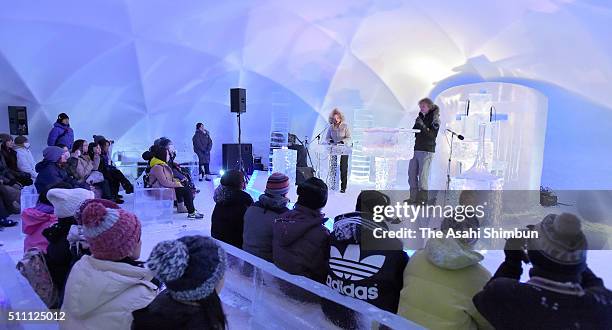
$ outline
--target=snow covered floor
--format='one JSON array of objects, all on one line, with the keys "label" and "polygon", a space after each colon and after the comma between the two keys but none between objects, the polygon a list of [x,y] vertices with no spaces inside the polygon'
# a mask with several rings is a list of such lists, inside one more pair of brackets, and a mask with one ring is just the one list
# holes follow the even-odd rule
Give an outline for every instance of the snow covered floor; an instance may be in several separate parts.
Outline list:
[{"label": "snow covered floor", "polygon": [[[210,218],[214,205],[212,198],[214,187],[213,182],[198,182],[200,193],[197,197],[195,203],[199,211],[205,214],[204,220],[188,220],[185,214],[174,214],[171,219],[161,222],[153,222],[148,219],[140,219],[143,224],[143,234],[142,259],[146,259],[154,245],[160,241],[196,232],[207,236],[210,232]],[[231,328],[242,328],[246,324],[256,327],[249,312],[241,303],[241,295],[234,292],[222,293]],[[330,218],[342,213],[349,212],[354,210],[356,198],[362,187],[350,185],[346,194],[331,192],[328,203],[323,211]],[[22,256],[23,246],[23,237],[21,233],[21,226],[7,228],[0,232],[0,240],[4,248],[15,262]],[[609,287],[612,282],[612,268],[608,266],[612,256],[612,251],[589,251],[588,258],[589,265],[596,274],[604,279]],[[483,265],[493,273],[504,258],[503,251],[486,251]],[[263,190],[262,181],[265,185],[265,177],[260,177],[255,179],[249,190],[256,201],[259,191]],[[280,307],[292,306],[279,295],[275,299]],[[297,198],[294,188],[288,195],[293,203]],[[560,208],[546,208],[547,213],[564,211]],[[126,205],[131,204],[130,196],[126,196]],[[244,282],[247,287],[249,282],[243,279],[235,279]],[[19,216],[12,216],[13,219],[19,220]],[[522,277],[527,279],[527,270]],[[305,304],[300,306],[308,308]]]}]

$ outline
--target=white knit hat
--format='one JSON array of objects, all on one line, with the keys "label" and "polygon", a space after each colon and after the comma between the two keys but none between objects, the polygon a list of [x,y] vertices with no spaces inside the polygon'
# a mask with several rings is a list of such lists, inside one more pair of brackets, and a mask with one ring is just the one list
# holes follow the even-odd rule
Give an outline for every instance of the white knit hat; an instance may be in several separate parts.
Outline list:
[{"label": "white knit hat", "polygon": [[59,218],[65,218],[74,216],[81,204],[86,200],[96,198],[93,192],[82,188],[70,189],[64,189],[56,188],[48,191],[47,194],[47,199],[51,202],[54,207],[54,214]]}]

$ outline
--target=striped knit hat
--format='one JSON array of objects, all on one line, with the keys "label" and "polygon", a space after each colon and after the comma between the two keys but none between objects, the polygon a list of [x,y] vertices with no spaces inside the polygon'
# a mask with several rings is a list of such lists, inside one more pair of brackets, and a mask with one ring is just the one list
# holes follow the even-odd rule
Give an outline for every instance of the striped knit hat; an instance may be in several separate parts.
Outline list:
[{"label": "striped knit hat", "polygon": [[274,173],[268,178],[265,191],[266,194],[275,195],[286,195],[289,191],[289,177],[281,173]]},{"label": "striped knit hat", "polygon": [[175,240],[159,242],[152,250],[147,265],[165,285],[173,298],[182,301],[197,301],[208,297],[223,278],[226,267],[226,253],[212,238],[200,236],[186,236]]},{"label": "striped knit hat", "polygon": [[81,219],[83,223],[83,230],[89,244],[93,256],[98,259],[105,260],[118,261],[123,259],[132,255],[140,241],[141,235],[141,226],[140,222],[135,215],[122,209],[116,209],[106,208],[103,204],[96,202],[92,202],[87,205],[81,214]]}]

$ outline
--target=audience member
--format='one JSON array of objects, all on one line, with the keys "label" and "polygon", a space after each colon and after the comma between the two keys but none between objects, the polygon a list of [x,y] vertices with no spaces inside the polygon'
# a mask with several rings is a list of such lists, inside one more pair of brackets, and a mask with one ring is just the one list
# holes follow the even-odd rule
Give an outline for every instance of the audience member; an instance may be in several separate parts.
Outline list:
[{"label": "audience member", "polygon": [[74,262],[74,258],[70,250],[70,244],[68,237],[71,227],[76,224],[74,216],[81,203],[88,199],[95,198],[91,191],[79,188],[73,189],[69,189],[70,186],[64,183],[59,183],[47,191],[47,198],[54,207],[54,213],[59,221],[43,231],[43,235],[49,242],[46,257],[47,265],[55,286],[58,290],[60,297],[59,304],[61,305],[66,279]]},{"label": "audience member", "polygon": [[65,169],[66,162],[70,154],[66,152],[61,148],[52,146],[50,147],[46,147],[43,151],[43,160],[36,165],[35,168],[38,173],[38,175],[34,184],[37,190],[38,191],[42,191],[47,187],[51,186],[57,183],[62,182],[69,184],[73,188],[81,188],[88,189],[89,185],[80,183],[69,175]]},{"label": "audience member", "polygon": [[132,329],[158,329],[162,330],[187,329],[227,329],[227,323],[220,298],[218,294],[222,287],[226,261],[225,252],[210,237],[196,236],[187,236],[171,241],[164,241],[157,244],[151,253],[147,265],[167,287],[150,305],[143,309],[133,312],[134,320]]},{"label": "audience member", "polygon": [[58,219],[54,212],[53,206],[47,197],[47,191],[43,190],[39,194],[38,200],[36,206],[32,208],[28,208],[23,211],[21,215],[22,221],[22,231],[25,235],[24,244],[24,252],[32,248],[39,248],[43,253],[47,253],[48,240],[43,235],[43,230],[56,223]]},{"label": "audience member", "polygon": [[130,329],[133,320],[132,312],[147,306],[155,299],[158,287],[152,282],[154,274],[139,262],[141,247],[141,224],[134,214],[124,210],[107,208],[100,203],[93,202],[86,206],[81,215],[83,230],[88,242],[92,255],[85,255],[73,266],[67,281],[62,311],[67,314],[66,320],[60,323],[61,329],[93,329],[102,327],[106,329]]},{"label": "audience member", "polygon": [[282,214],[288,211],[287,205],[289,200],[286,196],[289,191],[289,178],[285,175],[281,173],[273,173],[267,180],[266,188],[264,194],[260,195],[258,201],[249,207],[244,215],[243,250],[270,262],[273,262],[272,247],[272,226],[274,221]]},{"label": "audience member", "polygon": [[[378,228],[387,231],[389,227],[383,222],[372,221],[374,206],[386,206],[390,204],[390,198],[379,191],[362,191],[358,197],[357,211],[337,216],[334,220],[334,226],[331,235],[331,247],[329,265],[326,282],[327,286],[340,293],[370,303],[375,306],[392,313],[397,313],[400,294],[403,285],[403,273],[409,258],[403,250],[402,242],[396,238],[380,239],[375,238],[374,231]],[[323,300],[323,311],[335,324],[343,328],[358,328],[355,314],[335,303]]]},{"label": "audience member", "polygon": [[32,154],[30,150],[30,144],[27,137],[21,135],[16,137],[14,141],[15,145],[14,148],[17,154],[17,166],[18,170],[25,173],[29,173],[32,180],[36,180],[37,173],[35,170],[35,162]]},{"label": "audience member", "polygon": [[88,145],[86,141],[81,139],[77,139],[74,143],[68,160],[66,169],[68,174],[78,181],[84,183],[86,178],[87,178],[93,169],[93,163],[85,161],[82,156],[87,154],[88,149]]},{"label": "audience member", "polygon": [[180,200],[177,208],[180,213],[188,212],[188,218],[197,219],[203,218],[203,214],[199,213],[195,208],[193,202],[193,195],[190,189],[182,185],[178,180],[174,178],[172,171],[167,162],[170,156],[169,154],[169,150],[161,146],[152,146],[152,157],[149,163],[151,169],[149,177],[148,176],[149,186],[157,188],[173,188],[177,200]]},{"label": "audience member", "polygon": [[328,190],[327,186],[322,180],[312,177],[298,186],[298,199],[293,209],[285,213],[273,223],[273,260],[275,265],[286,272],[307,277],[321,283],[325,283],[327,272],[330,249],[329,231],[323,225],[326,219],[320,210],[327,204]]},{"label": "audience member", "polygon": [[30,174],[19,170],[18,166],[17,153],[14,149],[14,141],[11,135],[5,134],[0,134],[0,155],[3,159],[4,164],[20,186],[27,186],[32,185],[33,182]]},{"label": "audience member", "polygon": [[110,141],[101,136],[94,135],[94,141],[98,141],[97,143],[101,148],[99,172],[102,173],[110,188],[110,192],[116,202],[120,204],[123,203],[122,197],[119,193],[120,186],[122,186],[126,194],[130,194],[134,192],[134,187],[121,171],[115,167],[111,160],[111,149],[112,141]]},{"label": "audience member", "polygon": [[[400,315],[427,328],[438,329],[482,329],[491,327],[488,323],[478,312],[472,302],[472,298],[475,293],[479,292],[492,275],[480,263],[484,257],[473,249],[476,239],[458,239],[449,237],[447,238],[432,238],[427,241],[424,249],[417,251],[411,258],[404,271],[404,287],[401,292],[399,307]],[[480,225],[478,217],[466,215],[465,220],[457,221],[454,216],[444,219],[441,226],[441,231],[446,233],[450,230],[462,232],[469,229],[478,230]],[[460,197],[460,204],[465,205],[471,205],[473,195],[463,192]]]},{"label": "audience member", "polygon": [[193,149],[198,157],[199,173],[200,176],[199,181],[205,180],[210,181],[209,175],[210,173],[209,165],[210,161],[210,154],[212,147],[213,143],[208,131],[204,127],[203,123],[196,123],[196,130],[193,137],[192,136]]},{"label": "audience member", "polygon": [[74,140],[74,133],[69,123],[69,119],[68,115],[64,113],[60,113],[50,132],[49,133],[47,141],[47,146],[53,146],[66,147],[71,150]]},{"label": "audience member", "polygon": [[215,189],[213,198],[215,203],[211,221],[211,236],[222,241],[241,249],[243,245],[244,217],[246,210],[253,204],[253,200],[249,194],[244,191],[246,185],[244,176],[239,170],[229,170],[222,176],[219,187]]},{"label": "audience member", "polygon": [[[538,232],[538,238],[526,240],[508,239],[505,248],[505,259],[493,277],[479,293],[474,296],[473,301],[479,312],[497,329],[612,329],[612,292],[605,288],[603,281],[594,274],[587,266],[587,241],[582,231],[580,219],[573,214],[563,213],[559,215],[550,214],[532,229]],[[523,262],[530,262],[533,266],[529,273],[530,279],[525,283],[520,282]]]},{"label": "audience member", "polygon": [[93,185],[96,189],[100,191],[100,194],[103,199],[113,200],[119,204],[123,203],[122,199],[115,199],[112,194],[108,181],[105,179],[103,174],[99,171],[100,167],[101,159],[101,149],[99,145],[93,142],[88,145],[87,149],[87,153],[81,156],[81,158],[84,163],[83,167],[87,167],[91,166],[92,170],[86,178],[85,180],[88,184]]}]

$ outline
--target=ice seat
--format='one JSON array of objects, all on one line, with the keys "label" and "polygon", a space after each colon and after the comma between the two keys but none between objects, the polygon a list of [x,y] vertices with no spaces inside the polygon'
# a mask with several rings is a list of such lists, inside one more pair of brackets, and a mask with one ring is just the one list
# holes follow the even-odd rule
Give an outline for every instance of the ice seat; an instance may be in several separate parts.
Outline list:
[{"label": "ice seat", "polygon": [[12,311],[17,312],[29,311],[34,312],[49,312],[47,307],[33,290],[28,282],[16,269],[16,265],[4,249],[0,249],[0,269],[3,269],[0,273],[0,329],[58,329],[58,322],[13,322],[7,323],[8,313]]},{"label": "ice seat", "polygon": [[32,185],[33,186],[28,186],[23,188],[21,191],[20,200],[21,211],[22,213],[25,209],[35,207],[37,203],[39,195],[36,190],[34,186]]},{"label": "ice seat", "polygon": [[[341,295],[324,285],[303,277],[289,274],[279,269],[272,264],[225,243],[219,242],[227,253],[227,270],[225,274],[224,287],[220,294],[229,323],[229,328],[272,329],[335,329],[339,328],[323,312],[324,307],[328,314],[333,312],[337,319],[348,322],[360,329],[376,329],[381,324],[393,329],[422,329],[418,325],[397,315],[382,310],[360,300]],[[178,235],[206,235],[201,231],[184,231]]]},{"label": "ice seat", "polygon": [[134,192],[133,203],[133,211],[144,226],[150,223],[167,223],[172,221],[172,216],[174,212],[174,190],[171,188],[143,188],[137,187]]}]

